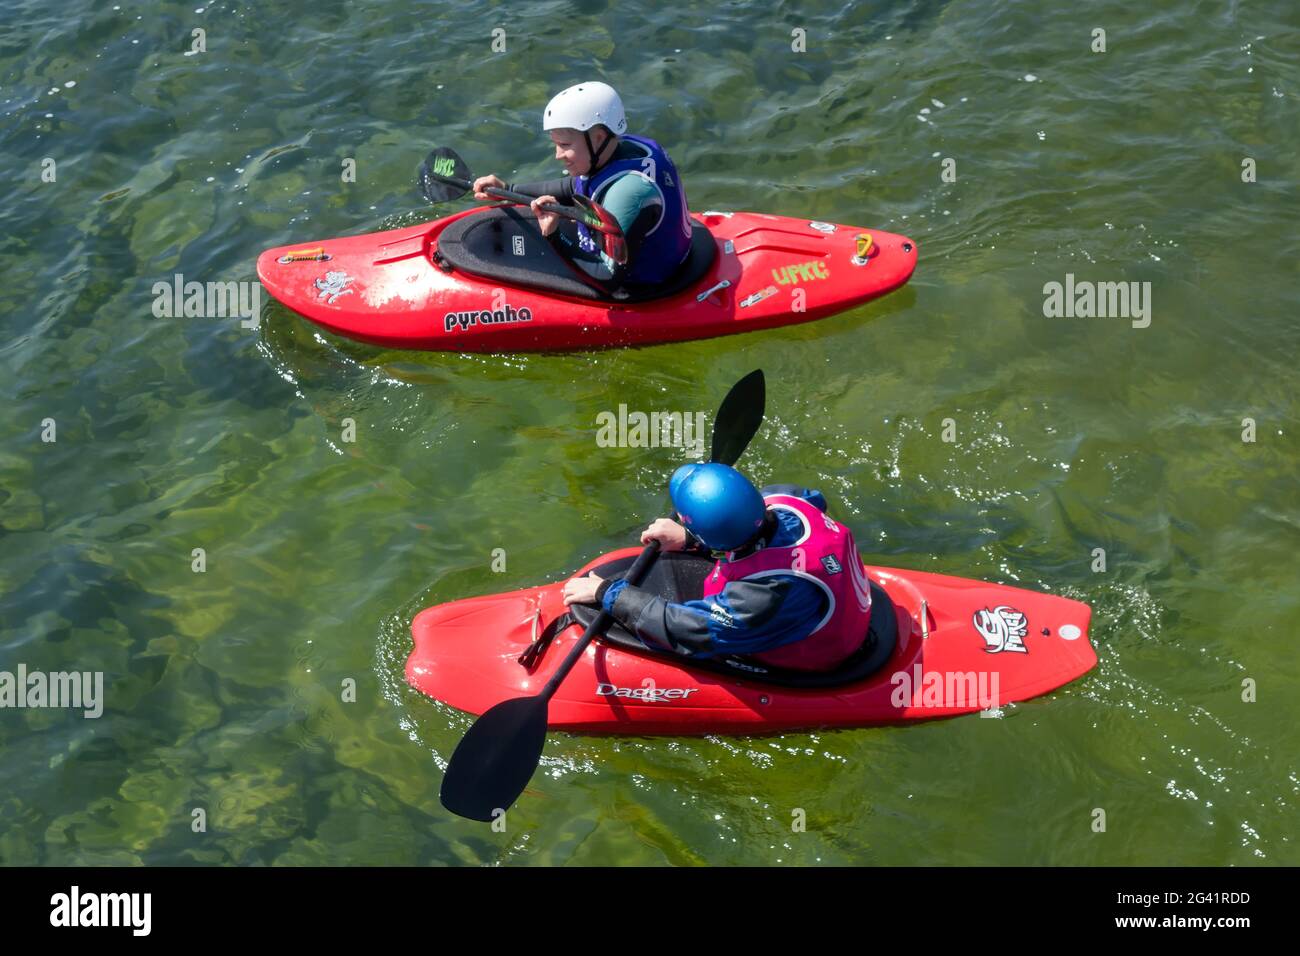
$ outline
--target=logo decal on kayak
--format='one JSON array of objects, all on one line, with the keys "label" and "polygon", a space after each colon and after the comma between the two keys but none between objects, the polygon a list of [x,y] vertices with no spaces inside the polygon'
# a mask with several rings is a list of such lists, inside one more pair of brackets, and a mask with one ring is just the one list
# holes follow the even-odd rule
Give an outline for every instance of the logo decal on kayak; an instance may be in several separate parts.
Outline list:
[{"label": "logo decal on kayak", "polygon": [[1028,629],[1028,622],[1025,614],[1009,606],[1001,605],[991,610],[986,608],[978,611],[973,615],[973,624],[985,642],[985,651],[989,653],[1010,652],[1027,653],[1028,649],[1024,646],[1023,641]]},{"label": "logo decal on kayak", "polygon": [[821,558],[821,562],[828,575],[838,574],[842,571],[842,567],[834,555],[826,555]]},{"label": "logo decal on kayak", "polygon": [[649,702],[660,702],[670,700],[686,699],[690,694],[697,692],[700,688],[661,688],[651,685],[639,688],[619,687],[610,683],[598,682],[596,690],[597,696],[606,697],[614,697],[641,700]]},{"label": "logo decal on kayak", "polygon": [[481,310],[446,313],[444,320],[446,333],[457,329],[465,330],[474,325],[484,325],[529,322],[533,320],[532,311],[526,307],[517,310],[507,303],[503,303],[501,308],[494,310]]},{"label": "logo decal on kayak", "polygon": [[773,280],[780,285],[796,284],[817,280],[822,280],[830,278],[830,271],[822,260],[812,260],[806,262],[788,265],[781,268],[772,270]]},{"label": "logo decal on kayak", "polygon": [[524,237],[521,235],[516,235],[512,237],[512,250],[514,255],[519,256],[524,256],[525,252]]},{"label": "logo decal on kayak", "polygon": [[342,271],[329,271],[322,277],[316,279],[313,284],[318,291],[318,298],[324,298],[328,304],[333,304],[341,295],[350,294],[355,291],[347,287],[356,280]]},{"label": "logo decal on kayak", "polygon": [[835,224],[819,221],[810,221],[809,226],[815,230],[827,234],[831,234],[835,232],[837,228]]},{"label": "logo decal on kayak", "polygon": [[742,309],[753,305],[777,293],[778,289],[774,286],[769,286],[754,293],[742,300],[739,304]]}]

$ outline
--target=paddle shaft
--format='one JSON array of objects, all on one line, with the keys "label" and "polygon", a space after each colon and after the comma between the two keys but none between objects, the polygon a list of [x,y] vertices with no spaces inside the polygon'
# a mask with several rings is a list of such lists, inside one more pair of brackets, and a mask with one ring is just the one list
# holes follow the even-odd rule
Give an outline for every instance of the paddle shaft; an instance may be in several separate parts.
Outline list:
[{"label": "paddle shaft", "polygon": [[[529,206],[537,198],[511,190],[488,186],[484,188],[483,192],[494,197],[507,200]],[[545,211],[559,214],[585,222],[584,216],[580,213],[575,213],[573,209],[553,203],[544,203],[537,207]]]},{"label": "paddle shaft", "polygon": [[[538,700],[549,701],[561,683],[575,665],[591,641],[604,633],[613,622],[613,616],[603,609],[585,630],[537,696]],[[636,559],[624,578],[629,585],[638,585],[644,576],[650,564],[656,556],[659,549],[659,541],[652,541]]]},{"label": "paddle shaft", "polygon": [[[552,203],[543,203],[538,208],[582,223],[599,230],[603,227],[597,218],[583,210]],[[529,206],[537,197],[515,191],[488,186],[484,188],[483,192],[493,197]],[[443,181],[469,192],[473,190],[473,184],[467,180],[448,176],[437,176]]]}]

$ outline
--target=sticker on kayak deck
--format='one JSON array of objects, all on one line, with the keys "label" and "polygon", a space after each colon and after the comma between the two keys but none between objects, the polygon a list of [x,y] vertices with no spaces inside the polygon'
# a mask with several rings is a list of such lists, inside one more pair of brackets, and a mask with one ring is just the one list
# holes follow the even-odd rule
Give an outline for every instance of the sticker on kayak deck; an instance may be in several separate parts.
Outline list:
[{"label": "sticker on kayak deck", "polygon": [[281,264],[288,264],[296,262],[319,261],[327,261],[333,257],[324,251],[323,247],[316,247],[311,249],[289,251],[276,260]]},{"label": "sticker on kayak deck", "polygon": [[778,289],[774,286],[769,286],[754,293],[742,300],[739,304],[741,308],[749,307],[777,293]]},{"label": "sticker on kayak deck", "polygon": [[514,255],[519,256],[524,256],[525,252],[524,237],[521,235],[512,236],[512,250]]},{"label": "sticker on kayak deck", "polygon": [[684,699],[700,688],[661,688],[650,686],[639,688],[620,687],[607,683],[599,682],[596,689],[597,696],[635,699],[651,702],[660,702],[668,700]]},{"label": "sticker on kayak deck", "polygon": [[822,280],[830,278],[830,272],[825,263],[819,259],[806,262],[788,265],[771,271],[775,282],[780,285],[796,284],[816,280]]},{"label": "sticker on kayak deck", "polygon": [[1062,625],[1058,630],[1058,634],[1062,639],[1071,641],[1079,638],[1082,633],[1080,628],[1071,624]]},{"label": "sticker on kayak deck", "polygon": [[530,309],[526,307],[517,310],[507,303],[503,303],[503,308],[494,310],[480,310],[446,313],[444,319],[445,331],[450,332],[457,329],[465,330],[474,325],[484,325],[529,322],[534,318]]},{"label": "sticker on kayak deck", "polygon": [[838,574],[842,571],[842,567],[836,558],[832,555],[826,555],[821,558],[821,562],[828,575]]},{"label": "sticker on kayak deck", "polygon": [[355,291],[347,287],[356,280],[342,271],[329,271],[324,276],[314,280],[314,286],[318,291],[318,298],[325,298],[328,304],[333,304],[341,295],[350,294]]},{"label": "sticker on kayak deck", "polygon": [[832,234],[838,229],[835,224],[819,221],[810,221],[809,226],[815,230],[827,234]]},{"label": "sticker on kayak deck", "polygon": [[1028,629],[1028,622],[1025,614],[1011,607],[1003,605],[990,610],[986,608],[978,611],[973,615],[974,626],[985,642],[985,651],[989,653],[1010,652],[1027,653],[1028,649],[1024,646],[1023,641]]}]

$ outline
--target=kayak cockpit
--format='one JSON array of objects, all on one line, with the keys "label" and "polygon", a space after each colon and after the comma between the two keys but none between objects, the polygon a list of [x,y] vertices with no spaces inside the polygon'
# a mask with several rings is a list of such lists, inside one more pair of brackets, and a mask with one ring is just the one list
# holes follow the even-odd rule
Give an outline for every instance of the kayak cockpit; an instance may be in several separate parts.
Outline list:
[{"label": "kayak cockpit", "polygon": [[[624,288],[622,296],[611,295],[580,277],[576,269],[563,258],[540,233],[530,209],[513,206],[498,206],[458,218],[448,224],[437,237],[432,255],[434,263],[445,270],[461,270],[472,275],[511,285],[596,301],[636,303],[669,297],[697,284],[706,276],[717,257],[717,242],[708,228],[693,222],[691,250],[685,262],[672,279],[651,287]],[[566,221],[560,228],[573,228],[573,223]]]}]

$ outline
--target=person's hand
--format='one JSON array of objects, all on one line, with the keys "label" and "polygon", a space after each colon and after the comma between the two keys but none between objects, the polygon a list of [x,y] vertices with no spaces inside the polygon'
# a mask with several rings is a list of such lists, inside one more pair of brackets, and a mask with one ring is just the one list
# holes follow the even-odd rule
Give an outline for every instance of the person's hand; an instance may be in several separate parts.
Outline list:
[{"label": "person's hand", "polygon": [[642,544],[648,544],[652,541],[658,541],[663,552],[684,550],[687,543],[687,536],[685,528],[673,520],[665,518],[660,518],[653,521],[642,534],[640,539]]},{"label": "person's hand", "polygon": [[540,206],[547,203],[556,204],[557,200],[554,196],[546,195],[533,200],[529,207],[537,218],[538,225],[543,236],[549,236],[557,226],[560,217],[554,213],[543,211]]},{"label": "person's hand", "polygon": [[563,589],[563,599],[566,606],[576,603],[585,604],[596,604],[596,594],[604,579],[592,573],[584,577],[575,577],[566,582]]},{"label": "person's hand", "polygon": [[482,191],[486,188],[493,187],[500,189],[505,189],[506,185],[503,181],[493,174],[477,177],[473,184],[474,198],[484,200],[494,198]]}]

